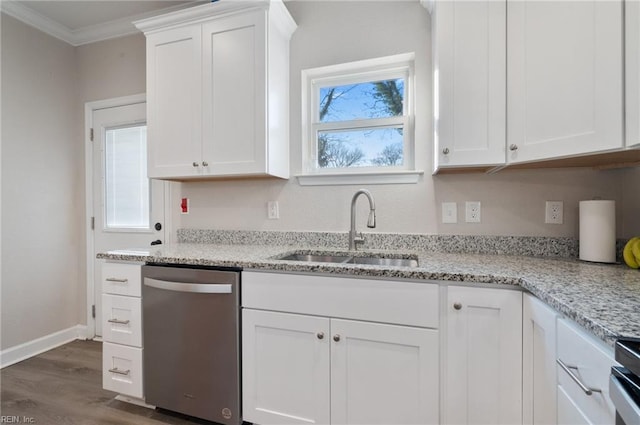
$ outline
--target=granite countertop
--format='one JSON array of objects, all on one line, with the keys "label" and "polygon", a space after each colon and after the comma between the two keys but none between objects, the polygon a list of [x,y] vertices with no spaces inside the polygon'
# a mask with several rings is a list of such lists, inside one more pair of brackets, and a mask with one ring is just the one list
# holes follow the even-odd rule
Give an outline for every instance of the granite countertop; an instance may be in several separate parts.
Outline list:
[{"label": "granite countertop", "polygon": [[350,264],[312,263],[278,260],[274,258],[296,251],[345,253],[345,249],[319,248],[297,245],[281,245],[181,243],[140,249],[116,250],[98,254],[101,259],[173,264],[239,267],[246,269],[297,272],[313,272],[348,275],[476,283],[490,283],[521,286],[567,317],[575,321],[611,346],[617,337],[640,337],[640,271],[631,269],[623,265],[588,263],[568,258],[542,258],[527,256],[432,252],[420,250],[382,251],[365,250],[361,252],[389,256],[409,254],[418,259],[419,267],[413,268]]}]

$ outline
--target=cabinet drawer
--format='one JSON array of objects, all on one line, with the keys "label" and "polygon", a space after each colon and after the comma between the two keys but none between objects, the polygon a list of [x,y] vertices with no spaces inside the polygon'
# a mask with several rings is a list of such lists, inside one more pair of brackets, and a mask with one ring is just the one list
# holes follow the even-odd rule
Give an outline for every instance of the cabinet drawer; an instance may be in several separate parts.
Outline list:
[{"label": "cabinet drawer", "polygon": [[321,276],[251,272],[242,272],[242,307],[276,311],[389,323],[431,328],[438,328],[439,318],[439,286],[435,284],[398,281],[349,278],[338,276]]},{"label": "cabinet drawer", "polygon": [[[562,319],[558,321],[557,336],[558,359],[568,366],[570,371],[588,388],[600,390],[601,392],[594,391],[591,395],[587,395],[562,367],[558,364],[558,385],[572,401],[579,410],[588,418],[591,423],[615,423],[615,409],[609,397],[608,384],[611,366],[615,364],[613,356],[613,349],[596,340],[588,334],[566,320]],[[562,413],[559,409],[558,418],[562,418]]]},{"label": "cabinet drawer", "polygon": [[104,342],[103,345],[103,388],[108,390],[135,397],[142,398],[143,394],[142,387],[142,349],[138,348]]},{"label": "cabinet drawer", "polygon": [[103,341],[138,347],[142,347],[141,316],[141,298],[106,294],[102,294],[102,319]]},{"label": "cabinet drawer", "polygon": [[102,263],[102,292],[112,294],[141,297],[141,264],[107,263]]}]

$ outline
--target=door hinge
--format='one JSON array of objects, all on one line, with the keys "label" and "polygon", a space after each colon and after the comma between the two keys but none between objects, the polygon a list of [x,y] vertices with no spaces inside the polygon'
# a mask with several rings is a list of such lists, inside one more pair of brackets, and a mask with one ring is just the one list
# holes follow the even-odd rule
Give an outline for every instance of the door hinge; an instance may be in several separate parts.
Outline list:
[{"label": "door hinge", "polygon": [[92,318],[94,318],[95,320],[96,316],[96,306],[94,305],[92,305]]},{"label": "door hinge", "polygon": [[91,219],[90,223],[91,227],[91,230],[94,230],[95,228],[95,217],[92,216]]},{"label": "door hinge", "polygon": [[90,141],[94,141],[94,130],[95,129],[91,128],[89,133],[90,139]]}]

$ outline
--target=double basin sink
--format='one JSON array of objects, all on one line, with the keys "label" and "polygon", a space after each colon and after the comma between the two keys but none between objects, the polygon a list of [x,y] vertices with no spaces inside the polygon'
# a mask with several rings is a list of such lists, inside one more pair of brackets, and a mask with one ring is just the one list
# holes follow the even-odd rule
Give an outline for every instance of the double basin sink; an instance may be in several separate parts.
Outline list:
[{"label": "double basin sink", "polygon": [[418,263],[417,256],[408,255],[406,256],[386,256],[378,254],[374,254],[368,255],[364,253],[356,255],[348,254],[318,253],[295,252],[286,254],[275,259],[289,261],[314,262],[340,264],[350,264],[371,265],[401,267],[418,267]]}]

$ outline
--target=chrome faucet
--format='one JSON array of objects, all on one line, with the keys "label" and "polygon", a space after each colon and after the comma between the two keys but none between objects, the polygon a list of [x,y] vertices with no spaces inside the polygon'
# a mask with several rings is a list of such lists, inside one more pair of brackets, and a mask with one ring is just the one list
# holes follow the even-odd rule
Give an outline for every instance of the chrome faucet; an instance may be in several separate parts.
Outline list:
[{"label": "chrome faucet", "polygon": [[357,250],[357,244],[365,243],[362,233],[356,232],[355,208],[357,199],[359,195],[364,194],[368,198],[370,211],[367,222],[367,227],[372,228],[376,228],[375,207],[375,203],[372,195],[367,189],[359,189],[354,195],[351,202],[351,222],[349,234],[349,250]]}]

